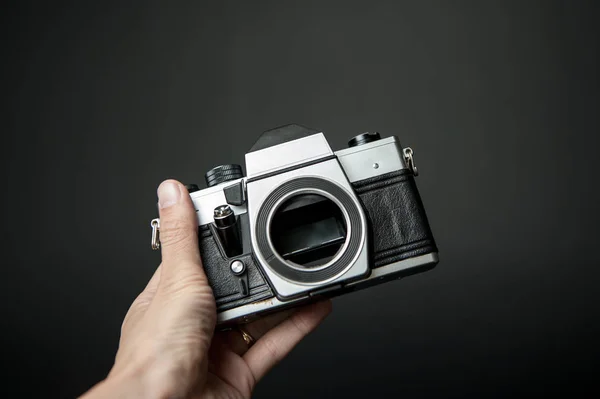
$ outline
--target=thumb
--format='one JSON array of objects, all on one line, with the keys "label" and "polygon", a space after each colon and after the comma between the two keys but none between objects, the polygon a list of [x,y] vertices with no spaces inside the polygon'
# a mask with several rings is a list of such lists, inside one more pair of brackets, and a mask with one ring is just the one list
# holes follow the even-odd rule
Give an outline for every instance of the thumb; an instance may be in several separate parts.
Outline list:
[{"label": "thumb", "polygon": [[187,189],[180,182],[173,180],[165,180],[157,189],[160,221],[160,236],[162,260],[162,272],[163,278],[176,280],[198,274],[201,269],[201,261],[198,244],[198,225],[197,216]]}]

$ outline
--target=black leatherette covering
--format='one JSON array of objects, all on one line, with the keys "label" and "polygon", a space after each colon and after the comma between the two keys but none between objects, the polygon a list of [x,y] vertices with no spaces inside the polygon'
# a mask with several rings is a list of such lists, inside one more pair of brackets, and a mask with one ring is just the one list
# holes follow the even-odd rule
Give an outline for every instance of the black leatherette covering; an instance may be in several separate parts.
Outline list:
[{"label": "black leatherette covering", "polygon": [[369,221],[371,235],[370,239],[372,253],[373,267],[378,267],[412,257],[432,252],[438,252],[436,246],[422,202],[413,175],[409,169],[402,169],[387,174],[359,181],[352,184],[363,205]]},{"label": "black leatherette covering", "polygon": [[[222,311],[249,303],[273,297],[273,293],[258,269],[251,254],[241,255],[227,260],[222,254],[209,229],[205,226],[201,226],[199,230],[199,239],[200,253],[203,261],[204,269],[216,299],[217,307],[218,311]],[[240,293],[238,280],[230,271],[230,262],[235,259],[239,259],[246,265],[247,269],[250,291],[248,296],[244,296]]]}]

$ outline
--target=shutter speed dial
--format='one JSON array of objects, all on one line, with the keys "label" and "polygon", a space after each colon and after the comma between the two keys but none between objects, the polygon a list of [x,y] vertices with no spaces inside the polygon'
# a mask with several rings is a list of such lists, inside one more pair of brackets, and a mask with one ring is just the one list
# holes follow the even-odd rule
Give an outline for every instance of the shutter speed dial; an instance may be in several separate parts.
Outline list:
[{"label": "shutter speed dial", "polygon": [[239,179],[243,177],[242,167],[237,164],[228,164],[224,165],[221,165],[211,169],[205,174],[205,178],[208,188],[228,181]]},{"label": "shutter speed dial", "polygon": [[348,144],[349,147],[354,147],[369,143],[380,139],[381,138],[379,133],[375,132],[366,132],[356,136],[349,141]]}]

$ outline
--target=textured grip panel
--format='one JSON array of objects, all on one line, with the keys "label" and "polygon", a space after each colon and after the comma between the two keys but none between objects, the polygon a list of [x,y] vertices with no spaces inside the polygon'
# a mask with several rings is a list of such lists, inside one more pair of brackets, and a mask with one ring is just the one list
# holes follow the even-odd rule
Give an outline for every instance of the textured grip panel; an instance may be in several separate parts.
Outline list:
[{"label": "textured grip panel", "polygon": [[373,267],[378,267],[412,257],[432,252],[438,252],[421,199],[412,174],[407,168],[397,171],[353,183],[353,187],[362,202],[369,221],[372,247]]},{"label": "textured grip panel", "polygon": [[246,304],[273,297],[273,293],[255,264],[251,254],[246,254],[234,258],[241,260],[246,265],[247,269],[250,292],[249,296],[243,296],[239,291],[238,279],[230,272],[229,265],[231,260],[224,258],[209,229],[205,226],[199,227],[199,241],[200,253],[203,261],[204,269],[215,297],[218,311],[222,311]]}]

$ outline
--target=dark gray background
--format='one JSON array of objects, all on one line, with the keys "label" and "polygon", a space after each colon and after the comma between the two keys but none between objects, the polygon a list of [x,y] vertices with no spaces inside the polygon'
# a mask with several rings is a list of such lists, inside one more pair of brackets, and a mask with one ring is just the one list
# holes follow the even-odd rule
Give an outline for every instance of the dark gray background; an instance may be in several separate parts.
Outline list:
[{"label": "dark gray background", "polygon": [[196,2],[160,4],[156,2],[21,2],[2,7],[1,25],[3,41],[2,112],[3,195],[2,244],[4,250],[2,303],[3,351],[11,380],[4,388],[16,388],[21,397],[36,391],[46,397],[74,397],[105,376],[112,363],[124,314],[159,262],[159,254],[149,250],[149,222],[155,215],[156,187],[165,177],[203,184],[203,173],[215,164],[241,162],[260,132],[291,121],[323,130],[336,150],[354,135],[369,130],[399,136],[403,145],[413,147],[421,174],[417,180],[440,249],[441,263],[433,271],[335,300],[332,316],[257,387],[257,398],[353,396],[372,397],[503,397],[535,392],[597,393],[599,313],[598,280],[598,140],[599,126],[597,6],[591,1],[450,2],[446,1],[390,2]]}]

